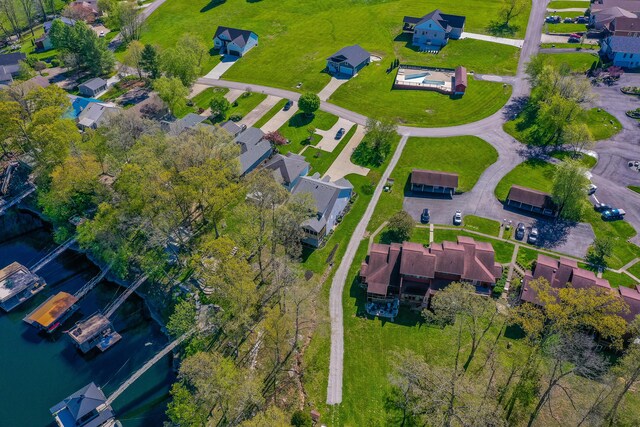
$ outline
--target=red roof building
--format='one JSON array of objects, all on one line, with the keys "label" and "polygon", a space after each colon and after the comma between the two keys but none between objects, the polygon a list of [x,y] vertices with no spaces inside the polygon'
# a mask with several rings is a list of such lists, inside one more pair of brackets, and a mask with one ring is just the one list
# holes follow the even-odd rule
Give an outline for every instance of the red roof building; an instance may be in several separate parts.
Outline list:
[{"label": "red roof building", "polygon": [[459,95],[464,94],[468,86],[467,75],[467,69],[463,66],[459,66],[455,69],[454,80],[454,94]]},{"label": "red roof building", "polygon": [[491,244],[484,242],[478,242],[469,237],[459,236],[457,242],[433,243],[428,249],[421,244],[412,242],[385,244],[374,244],[365,260],[361,265],[360,275],[361,283],[366,289],[368,302],[387,302],[397,299],[416,308],[426,307],[432,295],[452,282],[461,281],[484,287],[492,286],[502,274],[502,266],[495,261],[495,253]]},{"label": "red roof building", "polygon": [[425,192],[444,193],[453,195],[456,191],[458,186],[458,174],[438,171],[415,169],[413,169],[411,175],[411,190],[417,192]]}]

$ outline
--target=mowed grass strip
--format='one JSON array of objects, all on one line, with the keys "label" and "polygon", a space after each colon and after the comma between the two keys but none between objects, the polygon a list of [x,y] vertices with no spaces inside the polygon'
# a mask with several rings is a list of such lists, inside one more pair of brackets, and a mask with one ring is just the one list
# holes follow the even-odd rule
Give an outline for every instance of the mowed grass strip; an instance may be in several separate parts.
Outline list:
[{"label": "mowed grass strip", "polygon": [[579,52],[570,52],[566,53],[541,53],[540,55],[545,59],[545,63],[556,66],[565,65],[569,67],[572,72],[577,73],[584,73],[591,67],[593,63],[598,61],[597,53]]},{"label": "mowed grass strip", "polygon": [[353,125],[342,138],[334,150],[330,152],[314,147],[309,147],[302,153],[311,166],[310,175],[317,172],[323,176],[353,136],[355,133],[357,126]]},{"label": "mowed grass strip", "polygon": [[472,136],[461,136],[463,137],[440,138],[420,138],[414,137],[409,139],[397,164],[390,176],[395,182],[391,191],[382,193],[368,228],[371,232],[396,212],[402,210],[404,197],[410,186],[410,174],[414,168],[418,169],[435,170],[459,174],[459,186],[458,191],[462,192],[471,190],[485,169],[495,162],[498,157],[497,151],[489,144],[480,138]]},{"label": "mowed grass strip", "polygon": [[280,153],[284,154],[288,152],[299,153],[306,145],[314,145],[320,140],[320,136],[316,134],[312,137],[311,141],[308,140],[309,134],[309,129],[314,129],[329,130],[337,122],[338,117],[322,111],[316,111],[312,116],[308,116],[301,112],[296,113],[289,121],[280,127],[279,132],[290,141],[289,144],[277,147]]},{"label": "mowed grass strip", "polygon": [[567,9],[582,8],[587,9],[591,6],[589,1],[569,1],[563,0],[565,1],[551,1],[546,8],[551,9]]},{"label": "mowed grass strip", "polygon": [[500,230],[501,226],[500,222],[490,219],[476,216],[472,215],[466,215],[463,219],[463,225],[465,229],[477,232],[494,236],[498,237]]},{"label": "mowed grass strip", "polygon": [[[481,241],[491,243],[495,252],[495,260],[502,264],[510,262],[515,248],[515,245],[511,243],[476,235],[459,229],[436,229],[434,232],[434,242],[439,243],[446,241],[456,242],[458,236],[465,236],[470,237],[477,241]],[[428,242],[428,230],[422,229],[427,231],[426,242],[424,238],[420,239],[419,232],[417,237],[420,242],[427,244]]]},{"label": "mowed grass strip", "polygon": [[587,30],[586,24],[570,23],[564,23],[552,24],[548,23],[543,26],[543,30],[548,33],[567,34],[583,32]]}]

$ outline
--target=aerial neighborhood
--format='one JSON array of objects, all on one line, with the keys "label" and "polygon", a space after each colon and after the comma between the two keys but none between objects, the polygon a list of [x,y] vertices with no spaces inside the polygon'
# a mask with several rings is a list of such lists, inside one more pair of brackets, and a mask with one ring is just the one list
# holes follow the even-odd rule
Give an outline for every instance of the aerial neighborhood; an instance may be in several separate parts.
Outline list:
[{"label": "aerial neighborhood", "polygon": [[1,424],[14,427],[213,426],[640,426],[640,12],[640,0],[513,0],[441,2],[308,0],[191,2],[184,0],[84,0],[59,2],[0,0],[0,333],[6,340],[4,384],[0,392]]}]

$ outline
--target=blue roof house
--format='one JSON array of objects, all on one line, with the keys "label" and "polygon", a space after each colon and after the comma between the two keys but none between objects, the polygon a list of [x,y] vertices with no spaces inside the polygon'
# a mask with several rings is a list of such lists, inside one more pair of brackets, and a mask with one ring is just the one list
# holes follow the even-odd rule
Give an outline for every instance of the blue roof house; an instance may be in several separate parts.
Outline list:
[{"label": "blue roof house", "polygon": [[403,23],[403,32],[412,36],[412,45],[420,50],[440,49],[447,44],[449,39],[459,39],[464,29],[466,16],[444,14],[437,9],[421,18],[405,16]]},{"label": "blue roof house", "polygon": [[629,69],[640,68],[640,37],[618,36],[611,36],[601,41],[601,47],[600,54],[612,61],[613,65]]},{"label": "blue roof house", "polygon": [[221,54],[225,54],[234,56],[241,57],[254,47],[258,45],[258,37],[254,32],[247,30],[219,26],[216,31],[213,39],[214,41],[214,48],[218,50]]},{"label": "blue roof house", "polygon": [[361,69],[370,63],[370,53],[368,52],[358,45],[354,45],[343,48],[327,59],[327,69],[330,74],[339,75],[350,77],[354,76]]}]

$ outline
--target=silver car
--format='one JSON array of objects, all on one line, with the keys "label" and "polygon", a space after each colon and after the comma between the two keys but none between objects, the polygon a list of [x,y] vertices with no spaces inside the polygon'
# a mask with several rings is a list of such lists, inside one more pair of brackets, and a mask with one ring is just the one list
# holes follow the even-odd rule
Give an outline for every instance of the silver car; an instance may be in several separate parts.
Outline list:
[{"label": "silver car", "polygon": [[462,215],[460,210],[456,210],[453,217],[453,224],[456,225],[461,225],[462,223]]},{"label": "silver car", "polygon": [[538,230],[536,227],[532,227],[528,236],[528,243],[533,245],[537,244],[539,235],[539,231]]}]

